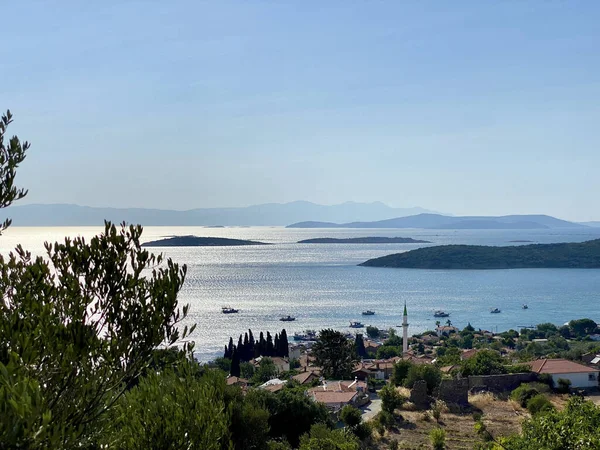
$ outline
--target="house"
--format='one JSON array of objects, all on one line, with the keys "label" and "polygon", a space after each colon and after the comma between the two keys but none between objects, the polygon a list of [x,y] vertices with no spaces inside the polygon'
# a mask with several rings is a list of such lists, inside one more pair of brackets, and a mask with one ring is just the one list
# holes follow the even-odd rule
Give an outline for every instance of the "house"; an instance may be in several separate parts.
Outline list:
[{"label": "house", "polygon": [[274,378],[259,386],[258,388],[267,390],[271,392],[276,392],[284,388],[284,387],[287,382],[287,380],[281,380],[278,378]]},{"label": "house", "polygon": [[226,384],[229,386],[231,385],[235,385],[239,386],[243,388],[247,387],[248,384],[248,380],[246,379],[234,376],[228,376],[226,380]]},{"label": "house", "polygon": [[460,359],[464,361],[465,360],[469,359],[476,355],[479,351],[479,349],[466,349],[468,350],[463,350],[460,356]]},{"label": "house", "polygon": [[445,336],[443,335],[448,336],[453,333],[457,333],[459,332],[458,328],[457,328],[453,326],[438,326],[435,330],[438,336],[438,337]]},{"label": "house", "polygon": [[367,383],[356,379],[354,380],[330,380],[324,381],[322,385],[309,389],[309,391],[317,391],[340,392],[367,392]]},{"label": "house", "polygon": [[576,388],[587,388],[598,387],[598,383],[600,371],[600,368],[593,368],[564,359],[542,359],[531,362],[531,371],[540,374],[547,374],[551,375],[553,382],[557,385],[559,379],[567,379],[571,381],[571,387]]},{"label": "house", "polygon": [[[279,373],[286,372],[290,370],[289,360],[285,358],[279,357],[269,357],[273,362],[275,366]],[[256,367],[260,366],[260,363],[264,357],[260,356],[249,362]]]},{"label": "house", "polygon": [[314,401],[322,403],[329,409],[335,412],[339,410],[348,404],[354,404],[359,396],[359,392],[335,392],[320,390],[314,390],[307,393]]},{"label": "house", "polygon": [[395,362],[401,358],[397,357],[386,360],[366,360],[358,364],[352,374],[352,375],[361,380],[365,380],[371,377],[378,379],[387,379],[392,375]]},{"label": "house", "polygon": [[313,381],[319,379],[319,375],[312,371],[307,371],[293,376],[292,379],[296,380],[298,383],[302,385],[309,384]]}]

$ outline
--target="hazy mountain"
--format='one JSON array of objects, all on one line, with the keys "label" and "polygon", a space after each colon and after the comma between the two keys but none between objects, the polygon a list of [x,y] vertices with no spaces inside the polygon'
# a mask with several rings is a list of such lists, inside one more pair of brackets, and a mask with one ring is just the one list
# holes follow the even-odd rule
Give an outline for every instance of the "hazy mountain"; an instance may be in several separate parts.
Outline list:
[{"label": "hazy mountain", "polygon": [[435,214],[418,214],[418,215],[368,222],[335,223],[315,221],[297,223],[287,226],[291,228],[416,228],[439,229],[538,229],[561,228],[580,228],[586,226],[580,224],[566,221],[545,215],[529,215],[489,216],[466,216],[460,217]]},{"label": "hazy mountain", "polygon": [[303,201],[281,204],[273,203],[234,208],[206,208],[183,211],[152,209],[129,208],[123,209],[90,207],[66,204],[36,204],[8,207],[4,216],[12,218],[14,226],[74,226],[101,225],[105,219],[115,222],[137,223],[148,226],[237,226],[285,225],[309,219],[330,222],[372,221],[432,212],[421,208],[392,208],[380,202],[368,203],[348,202],[336,205],[321,205]]},{"label": "hazy mountain", "polygon": [[600,221],[592,221],[588,222],[580,222],[580,224],[591,227],[600,227]]}]

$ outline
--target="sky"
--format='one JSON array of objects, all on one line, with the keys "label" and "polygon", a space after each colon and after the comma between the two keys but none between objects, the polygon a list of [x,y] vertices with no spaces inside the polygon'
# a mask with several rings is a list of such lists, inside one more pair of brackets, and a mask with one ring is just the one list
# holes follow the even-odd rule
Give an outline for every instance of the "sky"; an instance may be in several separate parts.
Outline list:
[{"label": "sky", "polygon": [[69,203],[96,206],[184,209],[306,200],[324,204],[381,201],[395,207],[417,206],[457,214],[511,214],[544,213],[571,220],[600,220],[600,26],[600,2],[569,0],[483,2],[479,0],[443,2],[363,0],[349,1],[118,1],[23,0],[2,4],[3,43],[0,47],[0,110],[11,109],[16,120],[9,130],[33,145],[18,174],[18,183],[30,189],[25,203]]}]

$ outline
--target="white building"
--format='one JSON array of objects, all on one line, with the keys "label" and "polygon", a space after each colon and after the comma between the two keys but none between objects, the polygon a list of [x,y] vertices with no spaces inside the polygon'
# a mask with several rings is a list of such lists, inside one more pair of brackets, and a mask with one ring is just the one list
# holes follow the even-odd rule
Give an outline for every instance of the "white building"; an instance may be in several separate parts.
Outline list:
[{"label": "white building", "polygon": [[567,379],[571,381],[571,387],[576,388],[593,388],[599,386],[599,381],[600,369],[593,368],[564,359],[542,359],[532,362],[531,367],[532,371],[539,374],[550,374],[556,387],[559,379]]}]

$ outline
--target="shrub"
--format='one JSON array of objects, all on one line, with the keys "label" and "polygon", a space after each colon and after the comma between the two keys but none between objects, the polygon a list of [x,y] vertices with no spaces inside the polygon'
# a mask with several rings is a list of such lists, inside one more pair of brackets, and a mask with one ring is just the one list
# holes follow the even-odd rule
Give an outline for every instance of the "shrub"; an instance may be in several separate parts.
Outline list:
[{"label": "shrub", "polygon": [[570,389],[572,383],[569,379],[559,378],[557,382],[558,385],[557,390],[562,393],[568,393]]},{"label": "shrub", "polygon": [[436,366],[421,364],[423,365],[412,365],[409,370],[405,382],[405,386],[409,388],[413,387],[415,382],[419,380],[425,380],[427,384],[427,388],[429,395],[438,386],[442,377],[441,372]]},{"label": "shrub", "polygon": [[437,400],[433,405],[431,409],[431,412],[434,419],[439,423],[441,416],[442,411],[445,406],[444,402],[439,400]]},{"label": "shrub", "polygon": [[412,365],[409,361],[399,360],[394,366],[393,373],[391,381],[396,386],[402,386],[408,374],[408,372]]},{"label": "shrub", "polygon": [[392,440],[389,445],[389,450],[398,450],[399,448],[399,442],[396,440]]},{"label": "shrub", "polygon": [[554,381],[552,377],[552,375],[545,373],[544,374],[540,374],[538,377],[539,382],[544,384],[550,387],[550,388],[554,388]]},{"label": "shrub", "polygon": [[385,429],[392,429],[396,422],[396,418],[392,413],[382,410],[377,415],[375,418],[376,426],[381,427]]},{"label": "shrub", "polygon": [[353,428],[360,424],[362,420],[362,415],[360,411],[356,408],[350,405],[345,405],[342,409],[340,413],[340,418],[343,423],[348,427]]},{"label": "shrub", "polygon": [[396,408],[399,408],[406,400],[392,385],[388,384],[382,388],[379,392],[379,396],[382,401],[382,410],[393,414]]},{"label": "shrub", "polygon": [[527,403],[527,408],[532,416],[545,411],[550,411],[555,408],[545,395],[539,394],[530,399]]},{"label": "shrub", "polygon": [[429,434],[430,440],[434,450],[443,450],[445,447],[445,440],[446,434],[444,430],[440,428],[433,428]]},{"label": "shrub", "polygon": [[525,408],[529,400],[535,396],[541,393],[534,387],[528,384],[520,384],[522,385],[511,392],[510,398],[518,403],[521,407]]}]

